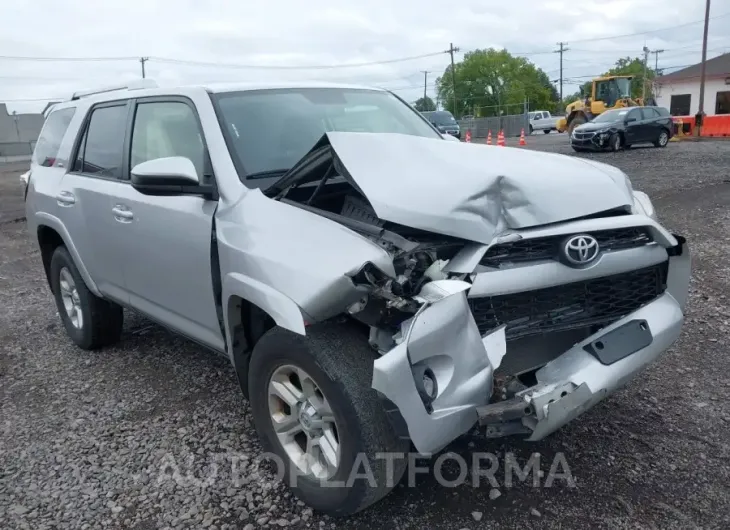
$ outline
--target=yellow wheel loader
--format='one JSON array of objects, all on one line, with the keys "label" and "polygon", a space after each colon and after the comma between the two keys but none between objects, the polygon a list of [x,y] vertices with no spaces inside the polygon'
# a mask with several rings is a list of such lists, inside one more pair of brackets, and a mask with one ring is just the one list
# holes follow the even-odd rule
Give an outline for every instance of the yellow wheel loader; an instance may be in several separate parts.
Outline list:
[{"label": "yellow wheel loader", "polygon": [[557,121],[557,128],[559,132],[572,132],[575,127],[589,121],[606,110],[625,107],[638,106],[644,106],[644,102],[641,98],[631,99],[631,76],[607,76],[592,80],[591,93],[567,106],[565,116]]}]

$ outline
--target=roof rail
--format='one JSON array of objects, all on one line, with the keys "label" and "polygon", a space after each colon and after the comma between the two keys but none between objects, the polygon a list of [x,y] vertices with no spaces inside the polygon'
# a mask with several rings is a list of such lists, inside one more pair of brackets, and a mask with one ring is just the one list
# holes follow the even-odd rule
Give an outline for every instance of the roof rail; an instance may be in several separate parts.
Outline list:
[{"label": "roof rail", "polygon": [[120,90],[134,90],[150,88],[158,88],[158,84],[152,79],[141,79],[118,85],[109,86],[101,88],[81,91],[74,92],[71,97],[71,100],[77,100],[83,97],[105,93]]}]

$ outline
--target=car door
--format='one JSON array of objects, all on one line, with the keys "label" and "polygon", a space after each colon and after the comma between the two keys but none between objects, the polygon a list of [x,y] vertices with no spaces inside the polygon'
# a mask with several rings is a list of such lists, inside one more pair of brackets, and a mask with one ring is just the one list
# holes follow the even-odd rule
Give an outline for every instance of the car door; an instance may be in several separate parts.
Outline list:
[{"label": "car door", "polygon": [[[217,316],[211,264],[212,226],[217,202],[194,194],[166,195],[146,195],[133,188],[127,171],[122,192],[114,198],[113,209],[127,213],[130,223],[119,220],[119,224],[127,233],[122,242],[124,273],[131,306],[162,324],[212,348],[223,351],[224,343]],[[201,184],[213,178],[202,131],[193,102],[181,97],[137,99],[132,106],[128,160],[130,171],[139,163],[159,158],[181,156],[189,158],[196,168]]]},{"label": "car door", "polygon": [[629,111],[624,118],[625,128],[624,132],[627,144],[633,144],[645,141],[644,139],[644,133],[642,133],[642,117],[640,109],[636,108]]},{"label": "car door", "polygon": [[649,142],[653,142],[657,140],[662,128],[659,122],[660,115],[655,109],[648,107],[643,107],[641,111],[643,119],[643,125],[645,132],[645,141]]},{"label": "car door", "polygon": [[127,302],[120,247],[120,237],[124,237],[113,211],[113,199],[125,186],[120,180],[123,173],[123,148],[127,120],[130,106],[128,101],[117,101],[95,105],[89,110],[74,147],[71,168],[62,178],[57,197],[59,218],[66,228],[73,243],[89,274],[99,290],[105,297],[123,303]]}]

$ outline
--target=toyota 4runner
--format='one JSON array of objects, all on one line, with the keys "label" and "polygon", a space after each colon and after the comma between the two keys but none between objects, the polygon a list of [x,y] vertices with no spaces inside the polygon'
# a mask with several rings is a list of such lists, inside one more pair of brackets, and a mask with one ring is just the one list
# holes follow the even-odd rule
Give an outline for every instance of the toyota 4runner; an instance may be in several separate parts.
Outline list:
[{"label": "toyota 4runner", "polygon": [[[265,450],[275,453],[298,478],[292,488],[299,497],[317,509],[340,515],[356,512],[385,496],[404,472],[405,461],[377,458],[382,452],[432,454],[479,424],[487,438],[516,435],[535,441],[552,433],[635,377],[679,337],[691,271],[686,241],[659,225],[647,195],[634,191],[626,174],[608,165],[560,155],[448,141],[421,115],[389,91],[340,85],[201,86],[163,89],[146,80],[135,86],[76,94],[50,111],[33,156],[26,200],[28,227],[40,246],[43,266],[67,334],[82,349],[100,348],[120,339],[124,308],[129,308],[231,359]],[[365,455],[375,481],[361,476],[348,483],[354,464]]]}]

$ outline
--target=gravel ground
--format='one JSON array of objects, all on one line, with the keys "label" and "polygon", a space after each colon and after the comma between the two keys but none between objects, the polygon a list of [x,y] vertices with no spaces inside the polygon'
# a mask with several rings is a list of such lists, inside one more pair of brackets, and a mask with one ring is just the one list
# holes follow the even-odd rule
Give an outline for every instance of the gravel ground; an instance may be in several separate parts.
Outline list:
[{"label": "gravel ground", "polygon": [[[264,470],[255,474],[252,462],[261,452],[248,411],[228,362],[130,313],[119,345],[92,354],[75,348],[63,331],[41,269],[39,253],[21,221],[0,224],[0,491],[0,519],[4,528],[260,528],[536,528],[729,528],[730,524],[730,352],[727,343],[730,315],[726,297],[730,280],[730,142],[672,143],[667,149],[633,149],[625,153],[586,156],[619,166],[631,176],[635,187],[651,194],[666,226],[688,237],[693,253],[693,278],[685,330],[678,343],[640,378],[549,438],[533,444],[516,440],[486,441],[473,434],[457,441],[448,449],[467,458],[475,449],[493,452],[501,459],[510,451],[523,466],[533,453],[539,453],[541,470],[547,475],[554,456],[562,453],[575,483],[557,480],[552,487],[533,487],[532,481],[507,484],[499,472],[499,487],[462,485],[452,489],[439,486],[431,473],[418,476],[416,487],[400,486],[382,502],[350,519],[331,519],[312,512],[295,499]],[[563,135],[528,136],[529,148],[572,154]],[[8,194],[17,193],[16,173],[0,171],[0,195],[3,205],[15,204]]]}]

